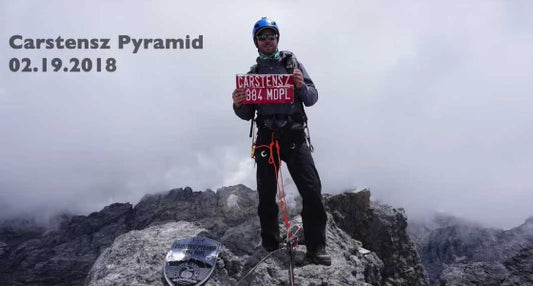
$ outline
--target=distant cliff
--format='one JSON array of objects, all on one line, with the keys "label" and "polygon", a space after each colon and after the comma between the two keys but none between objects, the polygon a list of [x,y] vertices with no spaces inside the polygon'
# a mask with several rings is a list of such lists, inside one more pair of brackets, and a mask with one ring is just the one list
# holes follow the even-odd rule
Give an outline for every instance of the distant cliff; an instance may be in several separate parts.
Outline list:
[{"label": "distant cliff", "polygon": [[409,231],[416,244],[424,266],[427,271],[431,285],[446,286],[462,285],[467,286],[483,285],[516,286],[533,286],[533,218],[529,218],[525,223],[515,228],[506,231],[502,230],[487,228],[456,218],[444,216],[439,216],[429,223],[418,223],[410,222]]},{"label": "distant cliff", "polygon": [[[222,242],[223,246],[214,275],[207,285],[232,285],[266,254],[260,247],[259,225],[256,213],[257,193],[242,185],[195,193],[189,188],[172,190],[164,193],[145,196],[135,207],[129,204],[113,204],[87,216],[64,216],[56,229],[50,230],[35,226],[21,226],[16,222],[7,223],[0,227],[0,285],[132,285],[162,285],[161,272],[164,257],[173,240],[200,234]],[[304,258],[305,246],[300,246],[296,255],[295,277],[298,285],[378,285],[389,286],[412,285],[427,285],[425,275],[414,245],[407,234],[407,220],[403,211],[370,202],[370,191],[324,196],[325,204],[328,212],[327,249],[332,256],[333,264],[329,267],[309,264]],[[280,253],[270,258],[247,279],[245,285],[283,285],[287,280],[287,260],[285,254]],[[292,219],[297,223],[298,219],[293,210]]]}]

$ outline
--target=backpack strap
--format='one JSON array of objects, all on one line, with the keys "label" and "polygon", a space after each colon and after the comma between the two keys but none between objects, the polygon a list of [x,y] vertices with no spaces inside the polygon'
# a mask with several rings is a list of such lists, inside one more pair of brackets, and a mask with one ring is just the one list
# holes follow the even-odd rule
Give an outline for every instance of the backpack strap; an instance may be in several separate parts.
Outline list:
[{"label": "backpack strap", "polygon": [[[284,59],[284,63],[287,70],[289,74],[293,73],[295,68],[298,68],[298,62],[296,57],[292,52],[288,51],[283,52],[287,55]],[[307,115],[306,115],[304,106],[302,101],[300,101],[300,103],[303,114],[302,113],[304,123],[307,125]]]},{"label": "backpack strap", "polygon": [[290,75],[291,74],[292,74],[294,70],[294,69],[298,67],[298,63],[296,57],[293,53],[288,51],[284,51],[284,54],[288,55],[284,58],[284,63],[286,68]]},{"label": "backpack strap", "polygon": [[250,67],[250,71],[247,73],[252,74],[257,74],[258,72],[258,66],[259,65],[255,64]]},{"label": "backpack strap", "polygon": [[[285,66],[287,70],[291,75],[296,67],[297,69],[298,67],[298,62],[295,55],[291,52],[287,51],[285,51],[286,57],[284,58]],[[304,125],[306,132],[306,136],[307,142],[311,152],[313,152],[314,148],[311,142],[310,132],[309,129],[308,122],[308,118],[306,114],[305,109],[303,102],[303,101],[300,100],[300,104],[303,114],[302,114]]]}]

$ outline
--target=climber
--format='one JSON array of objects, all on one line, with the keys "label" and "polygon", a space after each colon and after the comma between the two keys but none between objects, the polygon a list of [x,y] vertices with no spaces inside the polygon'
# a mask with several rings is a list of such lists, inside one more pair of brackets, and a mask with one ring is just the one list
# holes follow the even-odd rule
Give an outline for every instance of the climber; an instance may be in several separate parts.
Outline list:
[{"label": "climber", "polygon": [[[257,188],[259,196],[258,214],[260,219],[262,246],[268,251],[278,250],[281,241],[278,220],[279,207],[276,202],[277,184],[277,174],[278,170],[271,157],[281,164],[280,159],[286,162],[290,174],[303,200],[302,216],[307,257],[314,264],[331,265],[331,257],[326,251],[326,241],[325,232],[327,219],[321,196],[321,182],[311,154],[312,148],[309,139],[306,135],[307,118],[303,106],[313,106],[318,99],[318,93],[313,82],[303,66],[290,51],[278,51],[280,35],[276,22],[263,16],[253,27],[253,41],[258,50],[259,54],[256,60],[257,64],[252,67],[249,73],[264,74],[292,74],[294,78],[294,103],[264,104],[242,104],[246,97],[244,89],[236,88],[232,94],[234,113],[243,120],[253,120],[257,110],[257,115],[255,119],[258,129],[253,155],[257,164]],[[279,148],[273,142],[279,143]]]}]

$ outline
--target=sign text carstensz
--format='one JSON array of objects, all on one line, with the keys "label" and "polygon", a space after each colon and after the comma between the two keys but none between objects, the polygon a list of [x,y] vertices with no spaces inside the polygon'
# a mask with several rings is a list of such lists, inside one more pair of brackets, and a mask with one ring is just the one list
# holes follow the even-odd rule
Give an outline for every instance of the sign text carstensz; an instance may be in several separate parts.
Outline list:
[{"label": "sign text carstensz", "polygon": [[244,89],[246,93],[246,99],[241,104],[262,104],[285,103],[292,103],[294,100],[294,79],[292,75],[288,74],[238,74],[236,77],[236,84],[237,88]]}]

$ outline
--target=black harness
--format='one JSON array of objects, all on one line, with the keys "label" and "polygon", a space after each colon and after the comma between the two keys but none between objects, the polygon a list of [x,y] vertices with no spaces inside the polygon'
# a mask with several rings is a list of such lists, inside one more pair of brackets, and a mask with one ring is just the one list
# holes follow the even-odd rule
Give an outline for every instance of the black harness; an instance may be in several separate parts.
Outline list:
[{"label": "black harness", "polygon": [[[299,101],[302,113],[297,112],[292,114],[275,114],[267,115],[257,114],[256,118],[251,120],[251,123],[249,137],[252,138],[253,134],[253,125],[255,121],[258,128],[266,128],[272,131],[282,131],[288,130],[292,131],[297,130],[305,130],[307,143],[312,153],[315,150],[311,142],[310,134],[307,122],[307,117],[304,106],[302,101]],[[294,69],[298,67],[298,63],[296,57],[290,51],[283,60],[287,71],[289,74],[293,74]],[[250,73],[257,74],[258,72],[258,65],[256,64],[250,68]]]}]

